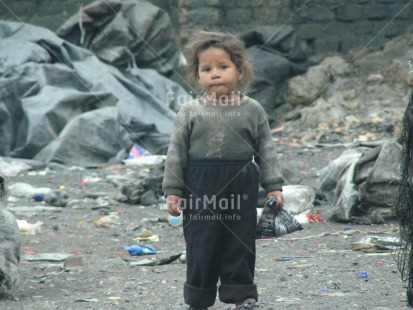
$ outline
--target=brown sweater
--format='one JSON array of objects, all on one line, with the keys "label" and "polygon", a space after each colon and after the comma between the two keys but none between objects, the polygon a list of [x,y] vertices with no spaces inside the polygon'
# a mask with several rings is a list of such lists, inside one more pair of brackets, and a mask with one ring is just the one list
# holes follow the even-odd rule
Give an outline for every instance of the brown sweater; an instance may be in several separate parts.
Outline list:
[{"label": "brown sweater", "polygon": [[260,168],[261,174],[261,184],[266,192],[281,189],[284,181],[279,163],[275,146],[270,131],[266,113],[260,104],[251,98],[245,96],[238,101],[225,104],[206,100],[204,97],[195,99],[184,104],[180,109],[176,117],[174,131],[172,135],[168,150],[163,185],[164,194],[182,196],[185,187],[184,180],[185,170],[189,159],[204,159],[211,158],[234,159],[250,159],[253,155]]}]

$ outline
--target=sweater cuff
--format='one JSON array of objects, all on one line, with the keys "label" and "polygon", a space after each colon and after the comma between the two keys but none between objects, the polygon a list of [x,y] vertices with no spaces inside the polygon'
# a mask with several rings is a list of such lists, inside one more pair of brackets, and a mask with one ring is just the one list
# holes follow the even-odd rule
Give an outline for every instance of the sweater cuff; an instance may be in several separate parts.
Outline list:
[{"label": "sweater cuff", "polygon": [[178,196],[183,197],[183,190],[179,188],[164,188],[164,193],[165,197],[170,195],[174,195]]},{"label": "sweater cuff", "polygon": [[266,193],[273,191],[279,190],[282,191],[282,184],[284,183],[280,182],[276,182],[278,183],[273,183],[265,184],[265,186],[263,186],[264,189]]}]

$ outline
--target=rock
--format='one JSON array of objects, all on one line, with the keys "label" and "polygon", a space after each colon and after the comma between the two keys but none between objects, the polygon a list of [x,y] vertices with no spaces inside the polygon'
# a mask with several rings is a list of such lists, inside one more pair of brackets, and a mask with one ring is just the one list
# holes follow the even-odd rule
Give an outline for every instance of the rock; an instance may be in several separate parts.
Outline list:
[{"label": "rock", "polygon": [[324,66],[315,66],[309,68],[305,74],[293,77],[288,82],[288,86],[286,96],[286,101],[295,106],[300,105],[305,105],[310,103],[315,100],[318,96],[326,90],[329,84],[330,78],[331,76],[329,70]]},{"label": "rock", "polygon": [[384,81],[388,83],[404,83],[408,84],[409,82],[409,78],[410,74],[408,68],[405,63],[404,63],[399,59],[395,59],[390,65],[383,70],[382,69],[382,74],[384,78]]},{"label": "rock", "polygon": [[159,199],[158,198],[153,190],[148,190],[141,195],[141,199],[140,203],[145,206],[146,206],[157,203]]},{"label": "rock", "polygon": [[338,56],[332,56],[324,58],[320,65],[321,66],[325,67],[330,73],[333,77],[335,77],[339,75],[347,75],[351,72],[350,68],[350,64],[347,63],[343,57],[336,55]]}]

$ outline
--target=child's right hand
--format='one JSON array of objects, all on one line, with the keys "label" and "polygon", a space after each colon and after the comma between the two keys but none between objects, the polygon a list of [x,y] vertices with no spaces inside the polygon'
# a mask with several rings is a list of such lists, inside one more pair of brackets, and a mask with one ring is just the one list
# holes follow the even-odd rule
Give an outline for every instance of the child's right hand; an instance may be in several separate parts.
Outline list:
[{"label": "child's right hand", "polygon": [[174,195],[170,195],[166,197],[167,209],[168,213],[173,216],[178,216],[181,214],[180,210],[180,206],[182,202],[182,197]]},{"label": "child's right hand", "polygon": [[284,204],[284,198],[282,192],[283,191],[277,190],[266,193],[268,198],[269,197],[273,196],[277,199],[277,203],[274,207],[274,209],[278,209],[278,210],[283,208]]}]

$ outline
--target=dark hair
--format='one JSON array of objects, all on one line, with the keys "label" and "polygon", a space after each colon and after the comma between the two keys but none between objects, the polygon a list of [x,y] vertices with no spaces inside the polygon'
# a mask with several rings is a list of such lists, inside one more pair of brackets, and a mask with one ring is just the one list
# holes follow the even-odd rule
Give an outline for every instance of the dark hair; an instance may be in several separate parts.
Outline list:
[{"label": "dark hair", "polygon": [[0,200],[1,200],[6,197],[6,191],[5,180],[1,175],[0,178]]},{"label": "dark hair", "polygon": [[230,33],[212,32],[201,31],[194,34],[190,40],[190,42],[186,47],[186,54],[188,62],[188,81],[195,87],[199,86],[198,81],[199,77],[198,73],[199,65],[199,53],[209,48],[217,48],[222,49],[228,53],[232,62],[236,65],[237,69],[242,73],[243,77],[239,84],[240,91],[247,92],[251,86],[254,78],[254,72],[251,63],[249,62],[243,41],[236,36]]}]

